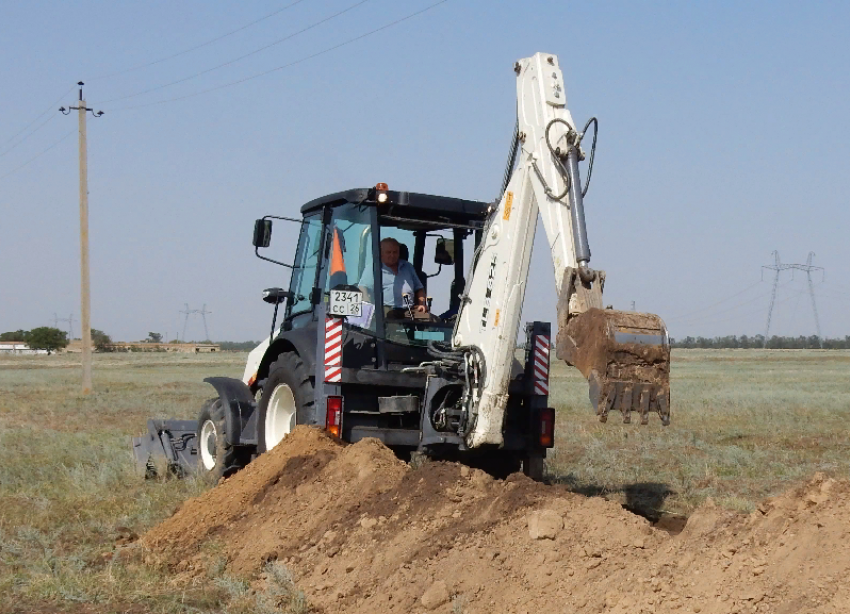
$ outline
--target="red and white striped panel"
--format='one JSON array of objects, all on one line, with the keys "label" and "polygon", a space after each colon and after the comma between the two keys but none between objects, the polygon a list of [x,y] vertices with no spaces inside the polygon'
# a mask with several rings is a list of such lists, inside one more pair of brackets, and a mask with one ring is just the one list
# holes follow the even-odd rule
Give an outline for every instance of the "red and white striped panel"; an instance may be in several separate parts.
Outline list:
[{"label": "red and white striped panel", "polygon": [[538,395],[549,395],[549,389],[550,346],[550,337],[536,334],[532,357],[533,365],[532,365],[534,385],[534,393]]},{"label": "red and white striped panel", "polygon": [[342,331],[342,319],[327,317],[325,324],[325,381],[331,383],[336,383],[341,381],[341,367]]}]

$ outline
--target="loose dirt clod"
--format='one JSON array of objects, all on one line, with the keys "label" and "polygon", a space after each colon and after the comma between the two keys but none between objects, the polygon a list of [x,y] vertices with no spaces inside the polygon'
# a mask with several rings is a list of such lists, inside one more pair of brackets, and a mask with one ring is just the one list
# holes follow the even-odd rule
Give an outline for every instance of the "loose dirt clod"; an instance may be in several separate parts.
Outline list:
[{"label": "loose dirt clod", "polygon": [[541,485],[516,474],[501,482],[478,470],[436,461],[414,471],[375,439],[344,446],[313,429],[298,426],[280,445],[213,489],[187,502],[171,517],[140,538],[149,562],[165,563],[185,581],[207,572],[213,556],[225,555],[228,573],[255,578],[267,561],[283,562],[316,611],[349,613],[456,612],[607,612],[614,614],[649,612],[732,612],[821,613],[850,611],[850,589],[846,580],[850,567],[850,484],[819,475],[793,491],[767,501],[748,517],[706,504],[695,513],[680,534],[671,536],[612,502],[570,493],[565,487]]}]

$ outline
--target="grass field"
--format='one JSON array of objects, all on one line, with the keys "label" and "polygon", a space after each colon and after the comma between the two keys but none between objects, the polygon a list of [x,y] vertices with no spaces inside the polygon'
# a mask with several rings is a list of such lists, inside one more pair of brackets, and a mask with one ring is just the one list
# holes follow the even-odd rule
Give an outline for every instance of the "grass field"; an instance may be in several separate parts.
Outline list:
[{"label": "grass field", "polygon": [[552,476],[590,494],[602,493],[644,512],[664,511],[687,514],[708,497],[724,507],[749,512],[759,500],[786,489],[789,483],[819,471],[846,477],[850,468],[850,438],[847,426],[850,415],[850,351],[775,350],[674,350],[671,389],[673,413],[672,424],[664,429],[655,415],[647,426],[623,425],[617,415],[611,415],[607,424],[600,424],[592,414],[579,372],[559,365],[553,384],[553,403],[557,410],[556,447],[549,464]]},{"label": "grass field", "polygon": [[[142,432],[147,417],[192,417],[212,389],[201,381],[212,374],[240,377],[246,354],[226,353],[205,356],[157,354],[95,355],[95,395],[79,396],[79,366],[71,356],[0,357],[0,611],[38,612],[70,610],[78,612],[265,612],[266,602],[237,580],[210,568],[207,580],[187,587],[174,585],[169,575],[131,558],[114,558],[114,545],[139,534],[172,512],[181,501],[206,487],[195,480],[143,480],[134,472],[128,436]],[[644,513],[686,514],[710,496],[720,505],[743,511],[751,510],[756,502],[819,470],[846,478],[850,467],[850,351],[679,350],[674,352],[672,426],[663,429],[656,418],[647,426],[619,424],[615,415],[601,425],[590,410],[584,383],[576,371],[554,366],[551,403],[558,409],[557,447],[550,456],[549,476],[583,493],[606,495]]]}]

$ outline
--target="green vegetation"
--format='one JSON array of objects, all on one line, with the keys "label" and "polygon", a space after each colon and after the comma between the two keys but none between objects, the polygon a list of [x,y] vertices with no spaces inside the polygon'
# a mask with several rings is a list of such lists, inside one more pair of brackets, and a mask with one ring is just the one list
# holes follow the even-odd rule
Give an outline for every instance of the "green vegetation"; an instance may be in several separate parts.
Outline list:
[{"label": "green vegetation", "polygon": [[[682,339],[671,339],[671,344],[673,348],[689,349],[765,349],[764,335],[746,336],[727,335],[713,338],[687,336]],[[843,338],[825,338],[822,342],[817,335],[792,337],[773,335],[767,342],[766,349],[850,349],[850,335]]]},{"label": "green vegetation", "polygon": [[[131,353],[94,355],[94,395],[80,396],[79,355],[0,356],[0,611],[145,612],[303,612],[309,609],[285,568],[275,564],[264,570],[260,583],[223,575],[224,565],[213,565],[202,579],[180,584],[170,572],[144,563],[138,549],[123,545],[172,513],[181,502],[206,488],[194,480],[144,480],[134,471],[128,437],[143,432],[148,417],[194,418],[202,402],[214,393],[202,378],[212,375],[241,376],[245,353],[207,354]],[[551,402],[558,412],[556,447],[549,459],[549,476],[580,492],[608,496],[646,514],[668,511],[687,514],[708,497],[729,508],[747,512],[759,501],[818,471],[846,477],[850,463],[850,446],[846,426],[850,412],[850,351],[673,350],[673,425],[663,429],[655,416],[648,426],[620,424],[616,414],[602,425],[591,412],[585,383],[575,370],[554,364]]]},{"label": "green vegetation", "polygon": [[110,352],[115,351],[111,337],[107,334],[97,329],[91,329],[91,338],[96,351],[101,352]]},{"label": "green vegetation", "polygon": [[20,329],[19,330],[0,333],[0,341],[17,341],[24,342],[29,332]]},{"label": "green vegetation", "polygon": [[55,351],[66,347],[69,342],[66,332],[52,327],[39,327],[33,329],[26,334],[25,340],[31,349],[45,350],[50,354]]},{"label": "green vegetation", "polygon": [[218,343],[222,351],[251,351],[261,342],[257,341],[234,342],[232,341],[222,341]]}]

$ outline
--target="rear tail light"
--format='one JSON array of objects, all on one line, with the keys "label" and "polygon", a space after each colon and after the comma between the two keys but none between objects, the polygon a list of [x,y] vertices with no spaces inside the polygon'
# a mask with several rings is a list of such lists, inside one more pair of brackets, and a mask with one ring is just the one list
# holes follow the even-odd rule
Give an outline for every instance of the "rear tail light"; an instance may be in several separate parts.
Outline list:
[{"label": "rear tail light", "polygon": [[327,398],[326,429],[332,436],[339,438],[341,434],[342,408],[342,397],[334,396],[331,396]]},{"label": "rear tail light", "polygon": [[542,408],[539,414],[540,418],[539,427],[539,446],[546,448],[553,448],[554,442],[555,410],[552,408]]}]

